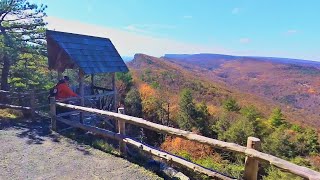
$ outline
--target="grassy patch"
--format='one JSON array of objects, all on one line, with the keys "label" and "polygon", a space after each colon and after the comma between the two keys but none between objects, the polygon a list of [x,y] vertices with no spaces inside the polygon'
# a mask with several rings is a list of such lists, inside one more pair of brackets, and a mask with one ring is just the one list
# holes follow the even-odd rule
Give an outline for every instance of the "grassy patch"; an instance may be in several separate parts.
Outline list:
[{"label": "grassy patch", "polygon": [[63,135],[78,142],[79,143],[85,144],[93,147],[107,153],[115,155],[119,155],[118,151],[110,144],[104,139],[93,135],[92,134],[88,134],[81,131],[77,131],[77,129],[73,129],[75,130],[72,130],[61,133]]},{"label": "grassy patch", "polygon": [[18,119],[22,117],[23,117],[23,113],[22,112],[18,110],[8,109],[0,109],[0,119]]},{"label": "grassy patch", "polygon": [[112,153],[113,154],[118,153],[113,147],[104,140],[100,139],[96,139],[98,140],[93,140],[92,145],[95,148],[108,153]]}]

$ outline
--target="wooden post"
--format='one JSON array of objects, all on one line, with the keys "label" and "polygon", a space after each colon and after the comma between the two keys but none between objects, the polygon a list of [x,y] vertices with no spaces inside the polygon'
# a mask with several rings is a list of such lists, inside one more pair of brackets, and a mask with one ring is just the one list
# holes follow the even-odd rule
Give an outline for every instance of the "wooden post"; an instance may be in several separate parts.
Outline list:
[{"label": "wooden post", "polygon": [[[79,88],[80,98],[81,96],[80,102],[81,106],[84,106],[84,73],[80,68],[79,71]],[[83,123],[84,115],[82,111],[80,114],[80,123],[84,124]]]},{"label": "wooden post", "polygon": [[116,84],[115,73],[112,73],[112,89],[114,93],[114,111],[118,110],[117,109],[117,104],[118,106],[117,101],[117,95]]},{"label": "wooden post", "polygon": [[[245,160],[245,164],[244,179],[247,180],[257,180],[258,176],[258,160],[255,159],[249,156],[247,156]],[[261,146],[261,144],[260,139],[253,137],[248,137],[247,142],[247,148],[252,149],[259,150]]]},{"label": "wooden post", "polygon": [[94,95],[94,87],[93,89],[94,85],[94,74],[91,74],[91,94]]},{"label": "wooden post", "polygon": [[54,97],[50,97],[50,108],[51,124],[51,129],[54,131],[56,131],[56,127],[57,129],[56,124],[56,104],[55,99]]},{"label": "wooden post", "polygon": [[18,95],[18,102],[19,104],[17,105],[24,106],[26,105],[24,104],[22,104],[22,99],[24,99],[24,97],[19,91],[17,95]]},{"label": "wooden post", "polygon": [[[124,135],[126,135],[125,128],[125,121],[121,119],[118,119],[118,130],[119,134],[126,136]],[[127,155],[126,146],[125,142],[122,139],[119,143],[120,153],[120,155],[125,156]],[[123,114],[125,114],[124,108],[123,107],[119,107],[121,108],[118,108],[118,113]]]},{"label": "wooden post", "polygon": [[30,103],[31,117],[33,121],[35,117],[35,92],[33,88],[30,93]]}]

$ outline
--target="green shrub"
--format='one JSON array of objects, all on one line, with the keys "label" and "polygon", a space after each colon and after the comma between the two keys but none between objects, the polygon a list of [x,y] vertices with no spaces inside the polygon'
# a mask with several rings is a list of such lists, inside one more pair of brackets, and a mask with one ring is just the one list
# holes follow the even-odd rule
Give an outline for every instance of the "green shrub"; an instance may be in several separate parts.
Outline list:
[{"label": "green shrub", "polygon": [[223,108],[228,111],[234,111],[236,112],[240,110],[241,109],[239,105],[237,104],[236,100],[232,98],[228,98],[223,104]]},{"label": "green shrub", "polygon": [[267,175],[263,176],[263,179],[266,180],[301,180],[303,179],[295,175],[288,173],[283,172],[279,170],[280,169],[274,167],[270,167],[267,171]]},{"label": "green shrub", "polygon": [[92,145],[93,147],[108,153],[116,153],[117,151],[109,144],[103,140],[101,139],[97,139],[99,140],[94,140],[92,143]]}]

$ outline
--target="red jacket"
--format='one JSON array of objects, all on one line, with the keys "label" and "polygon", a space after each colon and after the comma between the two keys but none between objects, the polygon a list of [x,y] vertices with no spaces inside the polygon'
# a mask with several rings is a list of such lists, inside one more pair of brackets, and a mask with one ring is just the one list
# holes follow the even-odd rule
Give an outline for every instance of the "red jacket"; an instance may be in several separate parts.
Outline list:
[{"label": "red jacket", "polygon": [[57,90],[58,90],[56,98],[62,100],[60,99],[64,99],[72,97],[77,97],[78,95],[71,90],[66,83],[62,83],[58,85],[57,86]]}]

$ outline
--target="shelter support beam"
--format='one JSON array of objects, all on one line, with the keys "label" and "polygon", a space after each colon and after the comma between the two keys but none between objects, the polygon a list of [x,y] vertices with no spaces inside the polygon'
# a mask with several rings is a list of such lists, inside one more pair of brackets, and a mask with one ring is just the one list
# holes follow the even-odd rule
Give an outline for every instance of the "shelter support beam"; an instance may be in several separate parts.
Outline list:
[{"label": "shelter support beam", "polygon": [[[80,102],[81,106],[84,106],[84,73],[80,68],[79,71],[79,88]],[[84,124],[83,123],[84,115],[82,111],[80,114],[80,123]]]}]

